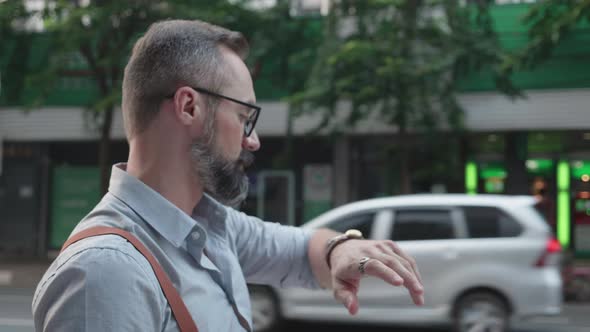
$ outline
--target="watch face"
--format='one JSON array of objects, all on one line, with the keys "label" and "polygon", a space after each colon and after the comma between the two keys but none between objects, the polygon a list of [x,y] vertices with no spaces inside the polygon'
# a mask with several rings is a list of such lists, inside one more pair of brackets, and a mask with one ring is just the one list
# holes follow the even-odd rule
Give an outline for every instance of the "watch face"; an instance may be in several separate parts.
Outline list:
[{"label": "watch face", "polygon": [[349,237],[354,239],[358,239],[363,237],[362,233],[358,230],[354,229],[349,229],[351,230],[348,230],[344,233]]}]

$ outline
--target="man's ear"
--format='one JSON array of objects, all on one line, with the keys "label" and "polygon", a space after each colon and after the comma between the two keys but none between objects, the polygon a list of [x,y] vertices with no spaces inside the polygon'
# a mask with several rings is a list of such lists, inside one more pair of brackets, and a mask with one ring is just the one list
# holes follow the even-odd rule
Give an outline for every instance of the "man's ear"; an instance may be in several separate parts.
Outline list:
[{"label": "man's ear", "polygon": [[177,90],[174,99],[174,105],[175,113],[180,122],[185,125],[193,125],[195,121],[200,121],[202,110],[201,108],[200,95],[193,90],[187,87],[182,87]]}]

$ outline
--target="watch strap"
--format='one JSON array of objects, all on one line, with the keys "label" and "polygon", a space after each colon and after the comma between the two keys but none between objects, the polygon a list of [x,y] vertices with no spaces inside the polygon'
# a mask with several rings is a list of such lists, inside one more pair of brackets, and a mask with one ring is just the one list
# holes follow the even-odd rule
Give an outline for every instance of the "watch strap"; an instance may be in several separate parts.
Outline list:
[{"label": "watch strap", "polygon": [[342,234],[336,236],[330,239],[327,243],[325,259],[326,259],[327,266],[331,269],[331,261],[330,263],[331,254],[336,247],[341,244],[349,240],[354,239],[363,239],[363,235],[359,230],[351,229]]}]

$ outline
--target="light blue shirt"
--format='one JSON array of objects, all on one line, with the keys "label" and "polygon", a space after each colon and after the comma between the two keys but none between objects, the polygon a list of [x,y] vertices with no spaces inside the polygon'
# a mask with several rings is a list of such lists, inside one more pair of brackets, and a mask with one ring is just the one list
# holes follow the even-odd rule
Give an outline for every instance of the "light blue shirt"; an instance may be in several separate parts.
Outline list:
[{"label": "light blue shirt", "polygon": [[[80,222],[73,232],[99,225],[118,227],[134,234],[154,255],[167,273],[183,299],[200,332],[245,331],[233,310],[233,303],[252,327],[250,300],[246,283],[266,284],[278,287],[320,287],[313,276],[307,256],[307,247],[310,235],[299,228],[266,222],[224,206],[205,195],[189,216],[142,182],[127,173],[123,163],[113,166],[109,191],[91,213]],[[36,331],[178,331],[178,327],[151,267],[146,259],[126,240],[116,235],[104,235],[83,240],[73,244],[56,258],[37,286],[32,305]],[[207,255],[202,254],[205,247]]]}]

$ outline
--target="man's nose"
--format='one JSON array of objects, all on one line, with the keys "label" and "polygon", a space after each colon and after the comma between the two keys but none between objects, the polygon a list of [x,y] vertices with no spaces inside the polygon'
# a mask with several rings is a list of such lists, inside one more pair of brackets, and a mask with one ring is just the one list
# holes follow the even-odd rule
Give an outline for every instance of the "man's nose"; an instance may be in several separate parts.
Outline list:
[{"label": "man's nose", "polygon": [[244,137],[242,144],[242,147],[246,150],[253,152],[259,150],[260,146],[260,142],[257,134],[255,130],[254,130],[249,137]]}]

